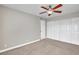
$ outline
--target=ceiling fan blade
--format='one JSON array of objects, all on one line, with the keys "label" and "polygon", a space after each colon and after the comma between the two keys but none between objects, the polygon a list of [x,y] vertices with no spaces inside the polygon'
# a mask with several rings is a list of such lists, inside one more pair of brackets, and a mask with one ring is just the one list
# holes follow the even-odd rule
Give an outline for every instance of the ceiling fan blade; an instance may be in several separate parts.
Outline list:
[{"label": "ceiling fan blade", "polygon": [[41,12],[40,14],[46,13],[48,11],[43,11],[45,12]]},{"label": "ceiling fan blade", "polygon": [[43,6],[40,7],[44,9],[46,10],[50,10],[49,9]]},{"label": "ceiling fan blade", "polygon": [[56,7],[52,8],[54,10],[64,5],[60,4],[58,4]]},{"label": "ceiling fan blade", "polygon": [[62,11],[54,11],[52,12],[58,13],[62,13]]}]

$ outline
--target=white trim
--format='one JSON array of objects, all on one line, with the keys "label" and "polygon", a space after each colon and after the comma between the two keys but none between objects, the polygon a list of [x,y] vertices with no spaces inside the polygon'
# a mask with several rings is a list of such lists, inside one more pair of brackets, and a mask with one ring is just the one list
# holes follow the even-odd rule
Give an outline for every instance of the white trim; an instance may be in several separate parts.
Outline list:
[{"label": "white trim", "polygon": [[50,37],[47,39],[50,39],[58,41],[67,43],[75,45],[78,45],[79,47],[79,44],[71,42],[70,42],[63,40],[57,40]]},{"label": "white trim", "polygon": [[26,43],[15,46],[8,48],[5,49],[0,51],[0,53],[4,52],[17,48],[30,44],[41,40],[40,39]]}]

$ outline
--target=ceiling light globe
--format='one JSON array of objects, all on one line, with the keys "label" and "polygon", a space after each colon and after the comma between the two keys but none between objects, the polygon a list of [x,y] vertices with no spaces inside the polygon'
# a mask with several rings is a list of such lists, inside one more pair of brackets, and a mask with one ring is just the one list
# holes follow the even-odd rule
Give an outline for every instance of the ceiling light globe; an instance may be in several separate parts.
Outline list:
[{"label": "ceiling light globe", "polygon": [[52,14],[52,11],[47,11],[48,14]]}]

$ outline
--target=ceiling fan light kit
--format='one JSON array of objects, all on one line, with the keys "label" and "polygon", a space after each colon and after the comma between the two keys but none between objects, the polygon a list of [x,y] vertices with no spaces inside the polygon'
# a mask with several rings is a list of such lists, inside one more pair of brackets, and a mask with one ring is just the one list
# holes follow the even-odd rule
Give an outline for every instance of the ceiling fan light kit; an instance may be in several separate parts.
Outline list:
[{"label": "ceiling fan light kit", "polygon": [[52,11],[50,10],[46,12],[49,14],[52,14]]}]

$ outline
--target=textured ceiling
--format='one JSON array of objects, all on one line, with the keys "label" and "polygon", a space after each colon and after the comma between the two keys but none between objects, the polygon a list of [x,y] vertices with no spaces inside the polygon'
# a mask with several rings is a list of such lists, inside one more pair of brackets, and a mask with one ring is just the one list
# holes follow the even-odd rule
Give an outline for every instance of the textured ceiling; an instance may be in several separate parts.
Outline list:
[{"label": "textured ceiling", "polygon": [[29,13],[34,15],[39,16],[43,18],[49,18],[62,15],[67,14],[74,13],[75,12],[79,12],[79,4],[62,4],[64,5],[60,8],[58,9],[62,10],[62,13],[61,14],[53,13],[53,15],[51,16],[46,15],[48,14],[42,14],[40,15],[39,13],[46,10],[43,9],[39,7],[43,6],[41,5],[46,5],[44,4],[6,4],[2,5],[4,6],[14,9],[25,12],[25,13]]}]

